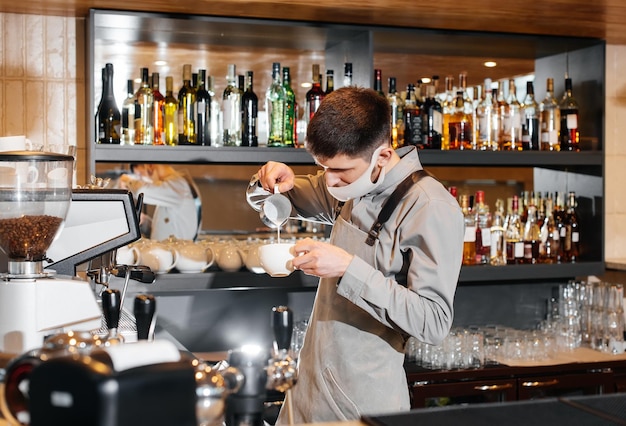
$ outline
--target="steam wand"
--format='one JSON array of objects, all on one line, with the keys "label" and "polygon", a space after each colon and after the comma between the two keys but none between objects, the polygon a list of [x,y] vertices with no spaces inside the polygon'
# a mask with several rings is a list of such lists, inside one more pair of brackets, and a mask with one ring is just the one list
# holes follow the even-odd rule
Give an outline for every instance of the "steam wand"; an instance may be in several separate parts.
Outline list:
[{"label": "steam wand", "polygon": [[272,357],[267,368],[267,388],[276,390],[285,393],[285,400],[287,404],[287,413],[290,426],[294,424],[291,388],[297,383],[297,365],[295,360],[290,356],[289,352],[293,327],[293,312],[286,306],[279,306],[272,309],[271,322],[274,335],[273,349]]}]

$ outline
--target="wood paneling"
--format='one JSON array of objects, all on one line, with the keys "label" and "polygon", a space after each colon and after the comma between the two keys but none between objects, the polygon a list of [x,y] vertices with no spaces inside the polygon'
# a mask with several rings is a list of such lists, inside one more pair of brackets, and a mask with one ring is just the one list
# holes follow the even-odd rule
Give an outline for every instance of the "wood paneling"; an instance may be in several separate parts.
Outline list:
[{"label": "wood paneling", "polygon": [[461,2],[457,0],[421,1],[399,0],[292,0],[283,1],[275,0],[137,0],[130,2],[123,0],[35,0],[10,2],[5,0],[0,6],[0,11],[49,15],[86,16],[89,8],[152,11],[173,13],[255,17],[261,18],[391,25],[397,26],[556,35],[585,36],[606,39],[609,43],[626,44],[626,9],[623,0],[529,0],[521,1],[469,0]]}]

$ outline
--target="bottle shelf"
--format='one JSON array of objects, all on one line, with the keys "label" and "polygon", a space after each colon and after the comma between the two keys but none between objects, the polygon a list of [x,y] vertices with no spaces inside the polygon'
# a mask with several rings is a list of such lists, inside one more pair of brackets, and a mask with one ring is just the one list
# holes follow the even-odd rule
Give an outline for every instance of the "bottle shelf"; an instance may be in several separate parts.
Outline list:
[{"label": "bottle shelf", "polygon": [[[261,164],[269,160],[279,161],[291,164],[314,164],[313,159],[305,149],[299,148],[237,147],[186,146],[142,146],[96,145],[94,152],[96,162],[124,163],[130,162],[181,163],[206,164],[216,163],[227,164]],[[531,167],[564,167],[599,166],[603,164],[604,153],[600,151],[566,152],[531,151],[524,152],[502,151],[456,151],[422,150],[419,155],[423,166],[508,166]]]},{"label": "bottle shelf", "polygon": [[596,275],[602,275],[605,271],[605,264],[601,261],[591,261],[587,262],[555,264],[518,265],[496,266],[486,265],[466,266],[462,267],[459,283],[475,284],[480,283],[492,283],[496,284],[505,281],[515,281],[526,282],[537,280],[572,279],[579,276]]}]

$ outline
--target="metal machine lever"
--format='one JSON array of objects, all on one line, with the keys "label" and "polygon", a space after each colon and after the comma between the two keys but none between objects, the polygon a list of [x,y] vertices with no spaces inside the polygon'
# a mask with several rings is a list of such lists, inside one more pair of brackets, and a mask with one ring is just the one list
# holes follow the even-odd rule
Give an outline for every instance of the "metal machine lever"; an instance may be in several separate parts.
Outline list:
[{"label": "metal machine lever", "polygon": [[154,296],[147,294],[140,294],[135,297],[134,304],[134,314],[136,322],[137,334],[138,340],[151,340],[153,330],[154,316],[156,308],[156,301]]}]

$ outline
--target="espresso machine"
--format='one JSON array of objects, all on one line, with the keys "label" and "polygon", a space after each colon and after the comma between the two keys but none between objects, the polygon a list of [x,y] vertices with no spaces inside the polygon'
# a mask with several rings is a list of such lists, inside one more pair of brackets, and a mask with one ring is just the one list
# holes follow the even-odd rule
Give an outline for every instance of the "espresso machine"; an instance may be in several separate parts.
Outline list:
[{"label": "espresso machine", "polygon": [[0,352],[19,354],[41,346],[46,336],[70,330],[77,332],[101,328],[102,313],[93,287],[87,281],[76,278],[76,266],[90,259],[140,238],[137,215],[131,194],[126,191],[92,190],[72,190],[73,157],[56,153],[21,151],[0,153],[0,248],[7,257],[7,272],[0,274]]}]

